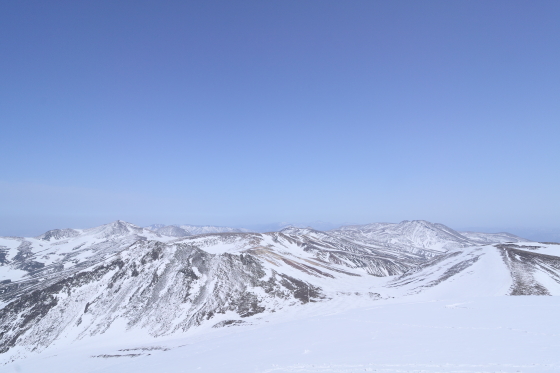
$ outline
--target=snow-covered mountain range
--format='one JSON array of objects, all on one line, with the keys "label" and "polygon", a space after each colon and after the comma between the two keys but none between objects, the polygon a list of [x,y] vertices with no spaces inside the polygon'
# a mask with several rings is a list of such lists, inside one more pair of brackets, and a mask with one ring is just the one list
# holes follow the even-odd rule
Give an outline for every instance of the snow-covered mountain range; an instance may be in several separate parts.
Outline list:
[{"label": "snow-covered mountain range", "polygon": [[[286,317],[313,309],[322,314],[395,300],[518,295],[560,295],[560,245],[534,242],[506,233],[458,232],[444,225],[421,221],[346,226],[328,231],[290,227],[277,232],[262,233],[246,232],[224,227],[156,226],[142,228],[121,220],[90,229],[56,229],[34,238],[0,237],[0,357],[7,363],[38,358],[61,348],[68,349],[109,337],[125,346],[137,337],[144,341],[173,341],[190,335],[233,326],[260,325],[279,317]],[[124,346],[118,356],[148,356],[147,352],[124,353]]]}]

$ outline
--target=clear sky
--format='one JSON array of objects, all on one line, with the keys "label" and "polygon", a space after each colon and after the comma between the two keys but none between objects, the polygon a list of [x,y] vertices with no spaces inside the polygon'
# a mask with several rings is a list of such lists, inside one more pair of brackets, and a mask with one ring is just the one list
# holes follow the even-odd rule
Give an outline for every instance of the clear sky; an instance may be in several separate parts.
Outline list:
[{"label": "clear sky", "polygon": [[560,1],[272,1],[2,1],[0,9],[0,235],[31,235],[53,228],[92,226],[119,219],[142,225],[159,222],[242,226],[276,221],[354,223],[424,219],[457,228],[560,228]]}]

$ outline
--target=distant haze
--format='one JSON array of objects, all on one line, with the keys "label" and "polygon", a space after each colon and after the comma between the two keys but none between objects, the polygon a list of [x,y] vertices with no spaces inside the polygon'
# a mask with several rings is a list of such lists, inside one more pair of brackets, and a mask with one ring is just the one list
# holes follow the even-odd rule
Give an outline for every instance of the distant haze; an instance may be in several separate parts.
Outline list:
[{"label": "distant haze", "polygon": [[0,235],[34,236],[52,228],[95,226],[120,219],[144,226],[156,223],[268,228],[278,223],[332,222],[322,228],[348,223],[393,222],[418,219],[440,222],[458,230],[506,231],[532,239],[560,241],[560,68],[560,1],[427,2],[379,1],[269,1],[125,2],[1,2],[0,14]]}]

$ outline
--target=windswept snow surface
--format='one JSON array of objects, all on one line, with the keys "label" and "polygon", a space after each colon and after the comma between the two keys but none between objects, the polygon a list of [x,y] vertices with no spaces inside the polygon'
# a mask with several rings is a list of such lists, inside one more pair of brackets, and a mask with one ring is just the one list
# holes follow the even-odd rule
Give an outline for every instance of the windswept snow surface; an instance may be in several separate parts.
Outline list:
[{"label": "windswept snow surface", "polygon": [[560,371],[560,325],[556,320],[560,307],[560,244],[516,241],[511,234],[459,233],[445,226],[422,221],[351,226],[325,232],[293,227],[270,233],[229,232],[175,237],[119,221],[96,228],[53,230],[35,238],[0,238],[0,357],[0,372],[212,372],[531,372]]},{"label": "windswept snow surface", "polygon": [[215,329],[207,329],[172,339],[143,339],[130,336],[128,340],[105,337],[54,348],[47,352],[4,366],[6,372],[101,372],[105,373],[192,372],[272,373],[297,372],[338,372],[343,373],[376,372],[556,372],[560,370],[559,348],[560,324],[555,321],[560,310],[560,303],[558,297],[492,297],[444,299],[410,299],[405,302],[377,301],[365,306],[352,296],[331,303],[311,304],[280,315],[268,315],[251,323]]}]

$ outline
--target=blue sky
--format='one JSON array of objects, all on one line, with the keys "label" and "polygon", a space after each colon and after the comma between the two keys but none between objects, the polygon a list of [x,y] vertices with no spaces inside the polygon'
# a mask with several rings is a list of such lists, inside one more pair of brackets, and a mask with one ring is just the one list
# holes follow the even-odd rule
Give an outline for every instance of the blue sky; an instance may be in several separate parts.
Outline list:
[{"label": "blue sky", "polygon": [[494,1],[253,1],[163,1],[4,1],[0,6],[0,234],[36,234],[55,227],[88,227],[120,219],[143,225],[158,222],[241,226],[275,221],[353,223],[426,219],[458,228],[503,229],[560,228],[560,1]]}]

